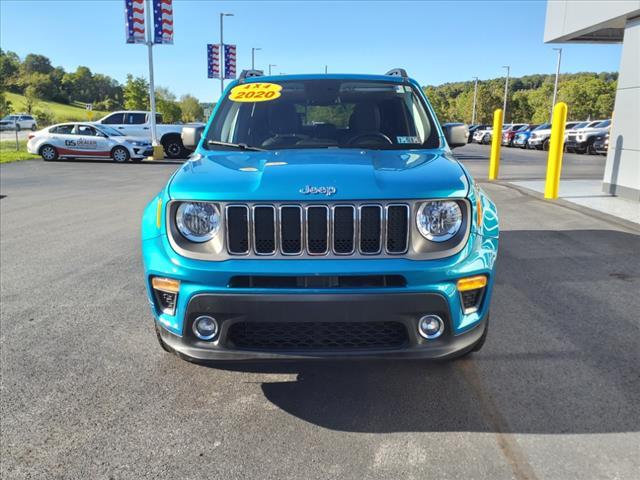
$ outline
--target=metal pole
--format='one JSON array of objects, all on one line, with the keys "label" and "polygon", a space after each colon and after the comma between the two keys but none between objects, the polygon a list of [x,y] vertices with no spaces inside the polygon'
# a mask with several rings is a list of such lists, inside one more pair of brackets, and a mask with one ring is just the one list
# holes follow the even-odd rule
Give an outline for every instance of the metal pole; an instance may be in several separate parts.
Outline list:
[{"label": "metal pole", "polygon": [[156,110],[155,93],[154,80],[153,57],[153,39],[152,34],[153,26],[151,12],[152,11],[151,0],[147,0],[146,5],[146,23],[148,52],[149,72],[150,105],[151,113],[150,124],[152,145],[157,146],[159,145],[157,137],[156,124]]},{"label": "metal pole", "polygon": [[503,119],[506,119],[507,105],[508,86],[510,70],[510,66],[504,66],[502,67],[507,69],[505,84],[504,99],[503,104]]},{"label": "metal pole", "polygon": [[325,67],[324,73],[327,74],[328,72],[328,67],[326,64]]},{"label": "metal pole", "polygon": [[473,99],[472,116],[471,125],[475,125],[476,114],[477,94],[478,81],[478,77],[474,77],[474,94]]},{"label": "metal pole", "polygon": [[561,63],[562,52],[562,48],[554,48],[558,53],[557,60],[557,64],[555,80],[554,86],[553,99],[551,109],[551,120],[553,116],[553,110],[555,106],[557,98],[557,93],[559,80],[559,76]]},{"label": "metal pole", "polygon": [[251,69],[254,70],[255,70],[255,48],[252,47],[251,52]]},{"label": "metal pole", "polygon": [[272,67],[278,66],[275,64],[268,64],[268,74],[271,75],[272,73]]},{"label": "metal pole", "polygon": [[224,13],[220,13],[220,71],[220,88],[221,98],[224,91],[224,70],[223,66],[224,58],[224,54],[223,31],[223,21]]}]

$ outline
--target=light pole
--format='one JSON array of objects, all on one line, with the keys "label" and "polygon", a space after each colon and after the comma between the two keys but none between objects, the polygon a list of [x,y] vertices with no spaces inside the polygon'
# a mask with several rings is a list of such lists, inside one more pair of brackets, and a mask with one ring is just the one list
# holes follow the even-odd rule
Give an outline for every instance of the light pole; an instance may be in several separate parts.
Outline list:
[{"label": "light pole", "polygon": [[328,72],[328,65],[325,65],[324,73],[327,74]]},{"label": "light pole", "polygon": [[[156,147],[159,146],[157,137],[156,120],[156,110],[155,91],[154,80],[153,57],[153,44],[152,29],[147,27],[147,42],[148,50],[149,72],[150,104],[151,113],[150,118],[150,122],[152,146]],[[146,5],[146,17],[147,25],[153,25],[151,12],[152,12],[151,2],[147,0]],[[154,148],[154,159],[156,153]]]},{"label": "light pole", "polygon": [[473,125],[475,124],[476,114],[477,94],[478,81],[478,77],[474,77],[474,93],[473,98],[472,117],[471,124]]},{"label": "light pole", "polygon": [[552,49],[558,52],[556,73],[554,86],[553,99],[551,109],[551,118],[553,115],[553,109],[556,103],[558,86],[561,61],[562,53],[562,48],[554,48]]},{"label": "light pole", "polygon": [[506,121],[507,102],[508,88],[509,77],[510,71],[510,66],[504,66],[501,68],[505,68],[507,71],[505,82],[504,100],[503,103],[503,117]]},{"label": "light pole", "polygon": [[278,66],[275,64],[268,64],[268,74],[271,75],[272,73],[272,67]]},{"label": "light pole", "polygon": [[260,48],[256,47],[252,47],[252,51],[251,60],[252,58],[251,69],[254,70],[255,70],[255,51],[263,50]]},{"label": "light pole", "polygon": [[[226,16],[234,16],[234,14],[228,13],[220,13],[220,58],[224,57],[224,52],[223,29],[223,18]],[[222,67],[222,62],[220,62],[221,66],[220,71],[220,75],[221,97],[224,91],[224,71]]]}]

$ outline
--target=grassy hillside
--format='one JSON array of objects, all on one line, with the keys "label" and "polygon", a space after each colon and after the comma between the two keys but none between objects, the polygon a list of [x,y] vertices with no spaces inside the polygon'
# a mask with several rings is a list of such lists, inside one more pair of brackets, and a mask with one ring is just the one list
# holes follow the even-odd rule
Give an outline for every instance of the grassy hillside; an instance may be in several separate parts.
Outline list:
[{"label": "grassy hillside", "polygon": [[[83,104],[70,105],[46,101],[38,101],[33,109],[34,113],[37,118],[37,111],[43,111],[48,114],[52,119],[52,123],[58,123],[68,121],[84,121],[88,120],[88,113]],[[25,97],[21,95],[9,92],[5,92],[6,99],[11,102],[13,112],[26,112],[26,106]],[[93,111],[93,119],[99,118],[107,114],[108,112]],[[39,126],[44,126],[40,120],[39,118]]]}]

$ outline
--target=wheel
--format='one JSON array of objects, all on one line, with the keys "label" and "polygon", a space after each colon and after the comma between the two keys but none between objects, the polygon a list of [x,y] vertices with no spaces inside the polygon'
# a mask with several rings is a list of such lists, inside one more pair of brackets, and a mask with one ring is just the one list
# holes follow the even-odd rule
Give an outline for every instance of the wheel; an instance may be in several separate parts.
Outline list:
[{"label": "wheel", "polygon": [[550,142],[550,141],[551,140],[547,139],[543,142],[542,149],[542,150],[547,151],[549,150]]},{"label": "wheel", "polygon": [[37,128],[35,124],[34,123],[31,127],[31,131],[36,131]]},{"label": "wheel", "polygon": [[117,146],[112,150],[111,155],[113,160],[117,162],[122,163],[128,161],[130,158],[130,154],[128,150],[124,147],[120,146]]},{"label": "wheel", "polygon": [[485,145],[489,143],[489,136],[485,134],[482,138],[481,143]]},{"label": "wheel", "polygon": [[173,135],[165,139],[163,139],[162,143],[166,156],[173,159],[186,157],[186,152],[179,136]]},{"label": "wheel", "polygon": [[598,153],[595,151],[594,142],[595,141],[591,140],[590,140],[586,148],[588,154],[592,155],[596,155]]},{"label": "wheel", "polygon": [[154,327],[156,335],[156,337],[161,348],[165,351],[172,354],[172,350],[166,344],[166,343],[162,340],[159,328],[156,322],[154,320]]},{"label": "wheel", "polygon": [[55,147],[54,147],[50,145],[45,145],[40,148],[40,156],[46,161],[52,161],[57,159],[59,155]]}]

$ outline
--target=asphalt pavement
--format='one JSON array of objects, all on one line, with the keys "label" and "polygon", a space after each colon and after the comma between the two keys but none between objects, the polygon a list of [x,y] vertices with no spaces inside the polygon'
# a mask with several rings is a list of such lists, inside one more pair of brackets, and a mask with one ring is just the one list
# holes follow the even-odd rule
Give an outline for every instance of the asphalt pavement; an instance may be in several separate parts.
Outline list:
[{"label": "asphalt pavement", "polygon": [[[139,226],[143,208],[178,166],[172,163],[46,162],[35,160],[0,166],[1,402],[0,477],[10,479],[32,478],[115,479],[172,478],[269,479],[637,479],[640,475],[640,231],[582,209],[543,200],[502,183],[481,183],[497,204],[501,222],[500,248],[489,338],[483,350],[466,360],[447,363],[413,362],[368,362],[231,365],[217,368],[194,365],[162,351],[156,342],[143,284]],[[544,153],[504,149],[501,171],[505,177],[538,178],[544,169]],[[601,178],[605,157],[566,156],[564,178]],[[455,151],[478,178],[486,177],[488,147],[473,145]]]}]

